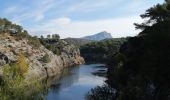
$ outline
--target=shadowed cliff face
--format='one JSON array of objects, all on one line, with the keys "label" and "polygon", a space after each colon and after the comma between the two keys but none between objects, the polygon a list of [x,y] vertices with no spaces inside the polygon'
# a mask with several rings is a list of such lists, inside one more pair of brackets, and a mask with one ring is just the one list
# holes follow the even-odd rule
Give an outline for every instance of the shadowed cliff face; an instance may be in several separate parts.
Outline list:
[{"label": "shadowed cliff face", "polygon": [[[6,64],[10,63],[11,62],[17,62],[18,58],[20,53],[24,54],[24,56],[28,59],[26,59],[29,65],[28,71],[26,74],[26,80],[30,80],[34,78],[44,78],[48,76],[59,75],[64,67],[72,66],[75,65],[82,64],[84,63],[84,59],[80,56],[80,50],[73,45],[66,44],[68,43],[64,41],[62,41],[63,46],[62,47],[61,54],[59,55],[57,55],[47,49],[42,45],[41,44],[39,48],[35,48],[33,47],[28,43],[29,41],[28,39],[24,38],[20,40],[18,40],[14,37],[10,35],[7,33],[2,33],[4,34],[0,34],[0,65],[1,65],[0,69]],[[45,61],[41,60],[45,55],[48,55],[49,62],[43,62]],[[2,74],[2,70],[1,69],[1,74]]]}]

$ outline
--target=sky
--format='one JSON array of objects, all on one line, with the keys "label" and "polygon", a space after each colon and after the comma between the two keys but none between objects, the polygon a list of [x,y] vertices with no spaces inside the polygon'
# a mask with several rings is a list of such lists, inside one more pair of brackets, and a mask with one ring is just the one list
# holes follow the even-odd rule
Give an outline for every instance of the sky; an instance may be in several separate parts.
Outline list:
[{"label": "sky", "polygon": [[77,38],[98,33],[102,31],[106,31],[112,34],[112,36],[116,38],[119,37],[134,36],[138,34],[140,30],[135,30],[133,23],[140,23],[143,21],[139,15],[144,13],[147,9],[158,3],[163,3],[165,0],[0,0],[0,18],[6,18],[10,20],[14,23],[18,24],[24,27],[31,35],[35,35],[39,36],[43,35],[45,36],[48,34],[59,34],[63,38],[72,37]]}]

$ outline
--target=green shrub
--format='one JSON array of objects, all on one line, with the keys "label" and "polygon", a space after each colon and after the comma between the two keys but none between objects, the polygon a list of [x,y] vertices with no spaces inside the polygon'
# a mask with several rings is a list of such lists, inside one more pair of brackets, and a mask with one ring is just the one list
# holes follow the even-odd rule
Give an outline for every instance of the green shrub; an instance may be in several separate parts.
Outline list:
[{"label": "green shrub", "polygon": [[25,72],[26,73],[28,71],[29,65],[27,61],[26,62],[26,58],[23,54],[19,54],[18,62],[20,74],[21,73],[23,76]]},{"label": "green shrub", "polygon": [[3,69],[3,78],[1,83],[0,84],[0,100],[43,100],[43,99],[45,95],[42,95],[42,91],[46,91],[43,89],[47,89],[47,84],[44,85],[41,81],[40,83],[37,79],[27,82],[29,81],[25,81],[23,76],[20,70],[20,67],[18,63],[12,63],[14,64],[9,64],[4,66]]},{"label": "green shrub", "polygon": [[52,52],[57,55],[61,55],[61,51],[57,48],[54,48],[56,49]]},{"label": "green shrub", "polygon": [[45,63],[49,63],[51,60],[48,54],[46,54],[39,60]]},{"label": "green shrub", "polygon": [[19,65],[16,63],[8,65],[7,65],[3,67],[3,80],[1,85],[0,86],[0,99],[5,100],[9,100],[14,97],[16,97],[22,94],[22,92],[26,91],[23,89],[25,88],[21,88],[21,85],[25,84],[24,83],[24,78],[20,72],[19,69]]},{"label": "green shrub", "polygon": [[39,48],[41,45],[41,44],[38,38],[34,36],[35,37],[29,37],[29,42],[27,42],[35,48]]}]

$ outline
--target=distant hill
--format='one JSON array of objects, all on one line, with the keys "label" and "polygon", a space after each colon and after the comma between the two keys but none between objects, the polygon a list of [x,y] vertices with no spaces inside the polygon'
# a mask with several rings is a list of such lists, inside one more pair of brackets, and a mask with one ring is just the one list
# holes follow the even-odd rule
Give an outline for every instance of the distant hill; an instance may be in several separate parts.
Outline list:
[{"label": "distant hill", "polygon": [[106,39],[108,39],[112,38],[111,34],[105,31],[101,32],[90,36],[86,36],[82,38],[84,39],[91,40],[98,41]]},{"label": "distant hill", "polygon": [[77,46],[79,46],[84,45],[88,43],[93,42],[93,40],[91,40],[80,38],[67,38],[63,39],[63,40],[71,44],[73,44]]}]

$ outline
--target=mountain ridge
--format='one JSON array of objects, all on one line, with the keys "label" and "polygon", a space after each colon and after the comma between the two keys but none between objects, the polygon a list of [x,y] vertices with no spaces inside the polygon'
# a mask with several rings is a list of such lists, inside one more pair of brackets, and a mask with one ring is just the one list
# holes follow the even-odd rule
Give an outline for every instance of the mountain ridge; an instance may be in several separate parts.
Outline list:
[{"label": "mountain ridge", "polygon": [[101,40],[113,38],[111,34],[112,33],[105,32],[107,31],[103,31],[98,33],[97,33],[93,35],[85,36],[81,38],[91,40],[97,41],[100,41]]}]

